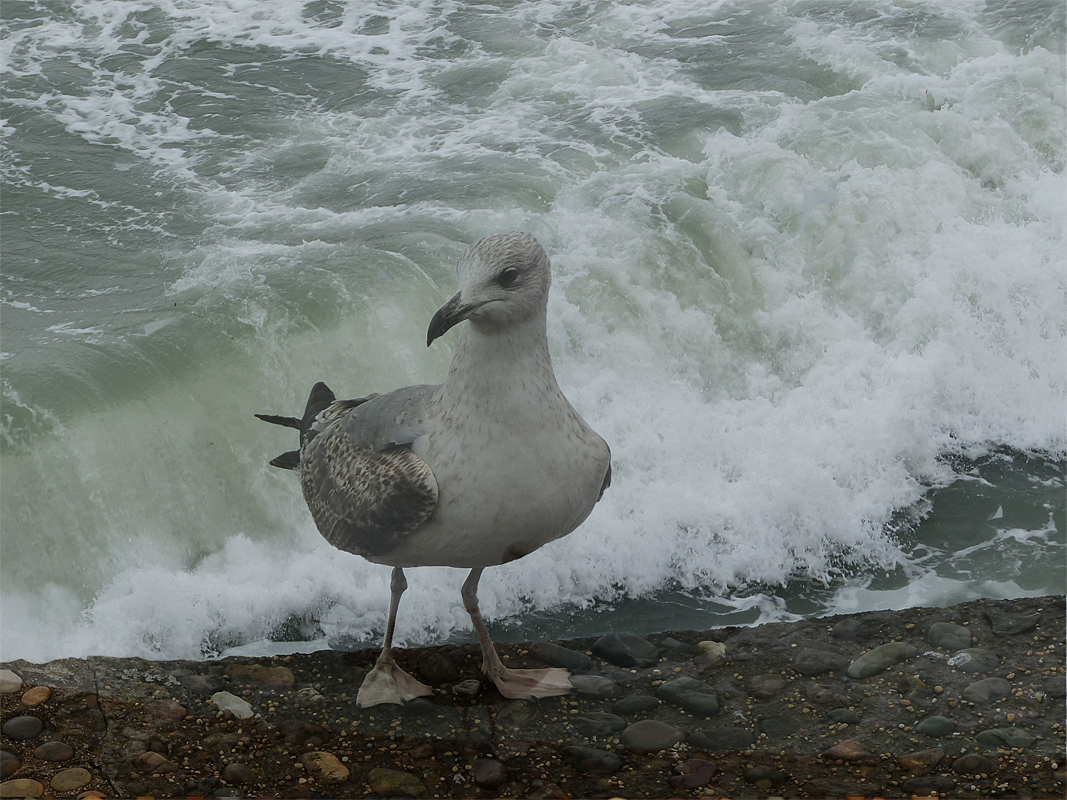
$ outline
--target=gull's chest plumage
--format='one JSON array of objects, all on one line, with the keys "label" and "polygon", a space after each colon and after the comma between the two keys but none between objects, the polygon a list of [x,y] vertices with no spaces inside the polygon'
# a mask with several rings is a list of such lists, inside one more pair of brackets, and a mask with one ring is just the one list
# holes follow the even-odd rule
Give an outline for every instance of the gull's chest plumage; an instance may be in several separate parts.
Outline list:
[{"label": "gull's chest plumage", "polygon": [[441,492],[433,517],[409,537],[408,541],[381,559],[383,563],[402,565],[417,558],[420,562],[465,567],[487,566],[513,560],[571,532],[586,518],[599,496],[609,457],[607,447],[558,392],[549,390],[531,404],[528,392],[496,398],[496,402],[483,402],[474,397],[434,410],[442,417],[428,425],[435,432],[417,441],[412,448],[431,467]]}]

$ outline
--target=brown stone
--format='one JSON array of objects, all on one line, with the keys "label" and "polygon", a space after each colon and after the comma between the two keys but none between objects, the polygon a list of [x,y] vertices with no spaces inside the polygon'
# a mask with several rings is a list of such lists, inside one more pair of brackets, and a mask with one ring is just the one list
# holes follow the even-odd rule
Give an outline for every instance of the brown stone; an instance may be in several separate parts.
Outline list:
[{"label": "brown stone", "polygon": [[156,718],[173,721],[177,721],[183,719],[187,714],[187,708],[172,700],[162,700],[153,702],[146,704],[146,711]]},{"label": "brown stone", "polygon": [[154,751],[147,751],[136,758],[135,761],[138,769],[149,774],[163,774],[175,771],[179,768],[175,764],[159,753]]},{"label": "brown stone", "polygon": [[31,707],[36,707],[46,702],[51,696],[51,688],[44,686],[37,686],[26,691],[23,695],[20,701],[25,705]]},{"label": "brown stone", "polygon": [[426,792],[426,787],[418,777],[405,772],[377,767],[369,772],[367,780],[372,792],[383,797],[422,797]]},{"label": "brown stone", "polygon": [[902,755],[897,758],[897,764],[902,768],[912,772],[929,773],[944,757],[944,750],[940,748],[930,748]]},{"label": "brown stone", "polygon": [[302,760],[309,777],[323,783],[340,783],[346,781],[350,774],[348,769],[332,754],[324,751],[314,751],[303,756]]},{"label": "brown stone", "polygon": [[855,761],[867,758],[870,754],[865,749],[862,744],[854,740],[845,740],[823,752],[820,757],[827,759],[850,761]]},{"label": "brown stone", "polygon": [[80,767],[75,767],[63,771],[53,776],[50,782],[50,787],[57,792],[69,792],[80,788],[88,783],[92,780],[92,774],[87,770]]},{"label": "brown stone", "polygon": [[41,797],[44,791],[44,786],[36,780],[23,778],[6,781],[0,784],[0,798],[34,798]]},{"label": "brown stone", "polygon": [[60,741],[49,741],[37,747],[34,751],[34,755],[41,760],[53,762],[66,761],[73,757],[74,751],[70,745]]}]

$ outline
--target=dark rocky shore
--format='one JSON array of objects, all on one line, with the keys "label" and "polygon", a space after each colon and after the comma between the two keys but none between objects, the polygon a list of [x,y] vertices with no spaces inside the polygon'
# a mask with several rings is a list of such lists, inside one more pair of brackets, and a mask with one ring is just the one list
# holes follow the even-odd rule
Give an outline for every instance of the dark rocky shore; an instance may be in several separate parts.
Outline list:
[{"label": "dark rocky shore", "polygon": [[744,628],[501,646],[505,661],[513,666],[560,665],[573,670],[574,694],[531,702],[505,700],[479,679],[477,645],[400,650],[397,661],[436,691],[403,707],[356,708],[355,694],[376,652],[323,652],[266,659],[235,658],[206,662],[160,662],[112,658],[66,659],[45,664],[3,663],[3,797],[260,797],[909,797],[913,796],[1064,798],[1065,597],[1045,597],[860,614]]}]

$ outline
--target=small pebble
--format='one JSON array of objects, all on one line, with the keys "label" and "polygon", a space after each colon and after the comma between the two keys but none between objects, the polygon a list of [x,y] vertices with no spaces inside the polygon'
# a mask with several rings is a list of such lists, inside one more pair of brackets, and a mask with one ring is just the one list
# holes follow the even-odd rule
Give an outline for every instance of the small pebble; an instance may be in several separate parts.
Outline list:
[{"label": "small pebble", "polygon": [[954,721],[939,715],[933,715],[922,720],[916,726],[916,731],[924,735],[936,738],[942,738],[949,735],[954,732],[956,726]]},{"label": "small pebble", "polygon": [[665,702],[680,707],[689,713],[703,717],[709,717],[718,714],[720,710],[720,703],[717,692],[711,687],[702,681],[693,678],[683,677],[665,683],[656,688],[656,696]]},{"label": "small pebble", "polygon": [[225,766],[221,773],[222,780],[231,784],[247,784],[256,782],[256,772],[247,765],[239,763],[230,763]]},{"label": "small pebble", "polygon": [[54,762],[66,761],[73,757],[74,751],[70,745],[60,741],[49,741],[37,747],[34,751],[34,755],[38,758],[45,761]]},{"label": "small pebble", "polygon": [[900,642],[889,642],[871,650],[854,660],[847,670],[847,676],[858,679],[873,676],[896,664],[913,657],[919,651],[910,645]]},{"label": "small pebble", "polygon": [[76,790],[89,783],[92,779],[92,775],[88,770],[78,767],[74,767],[60,772],[51,778],[50,783],[50,787],[57,792],[68,792]]},{"label": "small pebble", "polygon": [[44,785],[37,781],[25,778],[6,781],[0,785],[0,797],[7,798],[36,798],[41,797],[44,792]]},{"label": "small pebble", "polygon": [[963,626],[946,622],[938,622],[931,625],[926,637],[927,642],[936,647],[940,647],[953,652],[970,647],[972,639],[971,631]]},{"label": "small pebble", "polygon": [[452,690],[456,695],[469,698],[473,698],[481,691],[482,685],[481,681],[476,679],[467,679],[453,686]]},{"label": "small pebble", "polygon": [[691,790],[701,788],[709,784],[717,768],[713,762],[703,759],[691,759],[679,765],[674,768],[675,775],[669,777],[669,784],[674,788],[682,788]]},{"label": "small pebble", "polygon": [[827,717],[830,721],[841,724],[858,725],[862,721],[860,716],[856,713],[846,708],[838,708],[828,712]]},{"label": "small pebble", "polygon": [[959,774],[975,775],[990,774],[996,770],[996,762],[984,756],[977,754],[966,754],[954,760],[952,766],[953,771]]},{"label": "small pebble", "polygon": [[341,783],[349,779],[350,772],[338,758],[329,752],[321,751],[314,751],[304,755],[301,760],[309,776],[322,783]]},{"label": "small pebble", "polygon": [[897,758],[897,764],[910,772],[929,772],[941,762],[946,752],[941,748],[930,748],[924,750],[916,751],[902,755]]},{"label": "small pebble", "polygon": [[1008,697],[1011,691],[1011,685],[1006,679],[995,677],[984,679],[971,684],[963,690],[960,696],[963,700],[975,703],[977,705],[981,705]]},{"label": "small pebble", "polygon": [[850,761],[854,761],[868,758],[870,754],[866,750],[863,745],[854,740],[845,740],[831,747],[822,753],[821,757],[827,759]]},{"label": "small pebble", "polygon": [[11,670],[7,669],[0,669],[0,694],[11,694],[19,692],[23,686],[23,682],[20,676]]},{"label": "small pebble", "polygon": [[471,779],[477,785],[489,789],[494,789],[506,783],[509,777],[507,768],[501,760],[493,758],[475,758],[472,762]]},{"label": "small pebble", "polygon": [[22,696],[21,700],[22,704],[31,707],[35,707],[47,702],[50,698],[52,693],[50,688],[45,686],[37,686],[26,691]]},{"label": "small pebble", "polygon": [[42,721],[36,717],[32,716],[18,716],[12,718],[5,722],[0,730],[6,736],[10,738],[22,741],[32,739],[38,736],[43,730],[44,726]]},{"label": "small pebble", "polygon": [[241,719],[251,718],[253,714],[252,708],[248,702],[226,691],[221,691],[211,695],[211,702],[214,703],[220,712],[230,711],[236,719]]},{"label": "small pebble", "polygon": [[367,782],[372,792],[384,797],[421,797],[426,794],[426,787],[418,777],[408,773],[396,770],[381,768],[371,769],[367,776]]},{"label": "small pebble", "polygon": [[669,724],[655,720],[646,719],[631,724],[622,733],[620,740],[622,744],[633,751],[642,753],[659,751],[673,747],[684,739],[684,734],[680,730]]},{"label": "small pebble", "polygon": [[624,667],[651,667],[656,664],[659,650],[653,643],[646,638],[626,633],[610,633],[597,640],[593,645],[592,652],[598,657],[614,665]]}]

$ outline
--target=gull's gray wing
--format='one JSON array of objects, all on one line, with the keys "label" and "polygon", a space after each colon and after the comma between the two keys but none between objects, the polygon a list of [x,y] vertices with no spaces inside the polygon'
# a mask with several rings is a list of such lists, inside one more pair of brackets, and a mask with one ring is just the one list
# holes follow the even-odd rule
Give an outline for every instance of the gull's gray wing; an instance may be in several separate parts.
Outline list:
[{"label": "gull's gray wing", "polygon": [[437,386],[411,386],[359,402],[335,401],[317,413],[308,430],[303,434],[299,462],[303,492],[318,529],[329,542],[340,549],[369,557],[384,555],[432,516],[439,495],[436,480],[427,463],[411,451],[411,443],[425,432],[424,407]]}]

